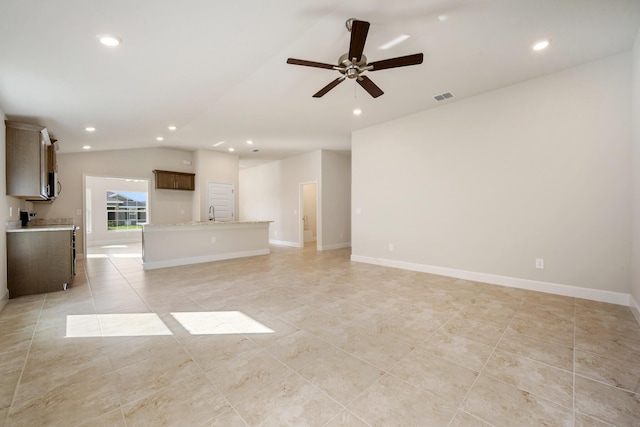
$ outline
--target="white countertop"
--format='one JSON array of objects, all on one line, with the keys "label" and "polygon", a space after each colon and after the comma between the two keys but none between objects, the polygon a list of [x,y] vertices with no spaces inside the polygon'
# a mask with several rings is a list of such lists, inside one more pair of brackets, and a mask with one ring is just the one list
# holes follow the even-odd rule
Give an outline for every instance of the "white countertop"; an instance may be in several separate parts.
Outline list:
[{"label": "white countertop", "polygon": [[143,232],[162,231],[171,231],[184,230],[182,231],[197,230],[225,229],[236,228],[245,228],[267,226],[274,221],[229,221],[225,222],[221,221],[189,221],[191,222],[158,224],[143,224]]},{"label": "white countertop", "polygon": [[274,221],[188,221],[190,222],[175,223],[171,223],[155,224],[151,223],[143,224],[143,227],[148,226],[156,227],[169,226],[190,226],[213,225],[227,225],[250,224],[257,224],[270,223]]},{"label": "white countertop", "polygon": [[15,228],[7,228],[6,231],[7,233],[26,232],[61,231],[72,231],[80,227],[78,227],[72,224],[53,224],[49,225],[43,225],[31,226]]}]

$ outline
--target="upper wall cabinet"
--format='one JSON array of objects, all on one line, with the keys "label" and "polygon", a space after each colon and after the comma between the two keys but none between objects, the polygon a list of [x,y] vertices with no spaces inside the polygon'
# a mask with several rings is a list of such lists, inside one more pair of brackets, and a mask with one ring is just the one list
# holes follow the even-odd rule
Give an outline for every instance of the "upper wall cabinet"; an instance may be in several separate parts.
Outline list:
[{"label": "upper wall cabinet", "polygon": [[47,130],[43,127],[6,121],[6,191],[7,195],[25,199],[42,200],[49,200],[48,194],[47,149],[51,144]]},{"label": "upper wall cabinet", "polygon": [[155,177],[155,188],[158,189],[186,190],[191,191],[195,191],[195,174],[191,173],[157,170],[153,170]]}]

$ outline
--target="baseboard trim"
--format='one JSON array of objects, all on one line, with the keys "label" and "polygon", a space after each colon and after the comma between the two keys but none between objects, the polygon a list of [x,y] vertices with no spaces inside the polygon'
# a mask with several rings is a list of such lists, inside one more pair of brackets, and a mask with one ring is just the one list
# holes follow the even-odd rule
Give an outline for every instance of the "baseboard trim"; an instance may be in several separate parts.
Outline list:
[{"label": "baseboard trim", "polygon": [[236,252],[221,254],[210,255],[161,261],[149,262],[143,262],[143,269],[148,270],[171,267],[210,262],[247,257],[263,255],[268,255],[271,251],[268,249],[262,249],[247,251]]},{"label": "baseboard trim", "polygon": [[630,306],[630,294],[579,287],[512,277],[454,269],[400,261],[356,255],[351,255],[352,261],[433,274],[510,287],[591,300],[626,306]]},{"label": "baseboard trim", "polygon": [[350,242],[343,242],[345,243],[341,243],[328,245],[317,246],[319,247],[317,249],[321,251],[328,250],[340,249],[352,247]]},{"label": "baseboard trim", "polygon": [[268,244],[279,246],[283,246],[300,248],[303,247],[300,243],[287,241],[275,240],[270,239]]},{"label": "baseboard trim", "polygon": [[639,306],[637,301],[634,299],[633,295],[630,295],[630,301],[629,306],[631,310],[631,311],[635,318],[638,324],[640,325],[640,306]]},{"label": "baseboard trim", "polygon": [[9,299],[9,292],[7,288],[2,296],[1,298],[0,296],[0,311],[2,310],[7,303]]}]

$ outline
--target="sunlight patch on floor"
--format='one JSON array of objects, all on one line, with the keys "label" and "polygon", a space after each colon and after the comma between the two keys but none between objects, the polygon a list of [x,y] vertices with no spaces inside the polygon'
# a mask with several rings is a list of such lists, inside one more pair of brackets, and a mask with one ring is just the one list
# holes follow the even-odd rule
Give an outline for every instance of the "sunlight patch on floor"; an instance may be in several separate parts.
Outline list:
[{"label": "sunlight patch on floor", "polygon": [[274,331],[243,313],[238,311],[218,311],[214,312],[190,312],[170,313],[188,332],[194,335],[218,334],[257,333],[261,334],[268,333],[273,333]]},{"label": "sunlight patch on floor", "polygon": [[137,253],[126,253],[122,254],[114,254],[110,255],[113,256],[115,258],[141,258],[141,254]]},{"label": "sunlight patch on floor", "polygon": [[[103,314],[67,315],[66,330],[66,337],[70,338],[87,337],[116,337],[139,336],[160,336],[173,334],[156,313],[124,313],[120,314]],[[183,328],[193,335],[259,334],[273,333],[274,331],[243,313],[238,311],[217,311],[215,312],[176,312],[171,314],[180,324]]]},{"label": "sunlight patch on floor", "polygon": [[127,313],[125,314],[101,314],[79,315],[68,315],[67,320],[66,337],[113,337],[136,336],[149,336],[172,335],[172,333],[159,317],[154,313]]}]

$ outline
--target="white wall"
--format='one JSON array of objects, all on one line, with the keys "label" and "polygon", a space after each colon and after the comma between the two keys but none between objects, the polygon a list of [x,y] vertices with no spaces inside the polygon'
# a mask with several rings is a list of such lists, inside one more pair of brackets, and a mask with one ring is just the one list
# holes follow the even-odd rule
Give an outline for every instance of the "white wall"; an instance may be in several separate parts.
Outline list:
[{"label": "white wall", "polygon": [[241,219],[246,220],[273,220],[270,229],[270,240],[275,243],[299,247],[303,240],[301,234],[300,196],[301,192],[300,184],[315,182],[318,196],[317,247],[322,251],[350,246],[351,229],[350,224],[351,165],[349,155],[328,151],[320,150],[279,161],[241,170],[240,175],[240,186],[242,190],[240,201]]},{"label": "white wall", "polygon": [[197,172],[196,176],[195,189],[193,201],[193,220],[198,221],[204,220],[208,218],[207,182],[213,182],[232,183],[235,187],[235,195],[234,206],[236,218],[238,221],[239,199],[239,159],[237,155],[203,150],[196,150],[193,155],[193,164]]},{"label": "white wall", "polygon": [[640,321],[640,312],[639,308],[640,300],[640,31],[639,31],[634,44],[632,74],[633,78],[632,85],[632,129],[633,147],[632,162],[633,178],[632,197],[633,211],[632,257],[631,261],[632,269],[632,282],[631,286],[632,302],[632,309],[639,323]]},{"label": "white wall", "polygon": [[322,191],[321,195],[322,201],[322,244],[319,249],[333,249],[351,246],[351,155],[322,150]]},{"label": "white wall", "polygon": [[[191,152],[159,148],[151,149],[121,150],[58,154],[59,179],[63,187],[62,193],[52,204],[42,205],[33,205],[40,218],[74,218],[75,225],[83,225],[83,175],[149,179],[151,183],[151,191],[149,195],[149,216],[152,223],[172,223],[190,221],[192,216],[191,211],[193,191],[156,190],[153,169],[193,172],[192,167],[183,165],[183,160],[191,161],[192,156]],[[83,229],[81,229],[77,243],[79,253],[83,252],[84,246]]]},{"label": "white wall", "polygon": [[[452,103],[354,133],[352,139],[353,194],[352,205],[353,259],[463,276],[470,271],[476,279],[517,286],[544,289],[548,283],[588,289],[582,295],[623,303],[630,290],[631,178],[630,109],[631,55],[626,53]],[[560,286],[548,286],[554,291],[570,294],[579,289]],[[544,258],[545,270],[535,269],[535,258]]]},{"label": "white wall", "polygon": [[[240,170],[240,218],[247,221],[254,220],[270,220],[275,221],[270,225],[269,236],[270,240],[277,243],[294,246],[299,246],[301,241],[300,230],[300,224],[301,218],[299,210],[300,194],[300,184],[307,182],[318,182],[317,192],[322,195],[321,176],[321,151],[316,151],[283,160]],[[318,245],[320,245],[322,236],[318,235]],[[321,225],[323,218],[317,219]]]},{"label": "white wall", "polygon": [[102,245],[129,242],[141,242],[142,238],[142,234],[141,230],[122,231],[109,231],[107,227],[107,191],[119,191],[146,192],[150,189],[147,181],[141,180],[118,179],[99,177],[87,176],[85,184],[86,191],[91,193],[91,198],[90,202],[91,208],[91,231],[86,230],[87,245]]}]

